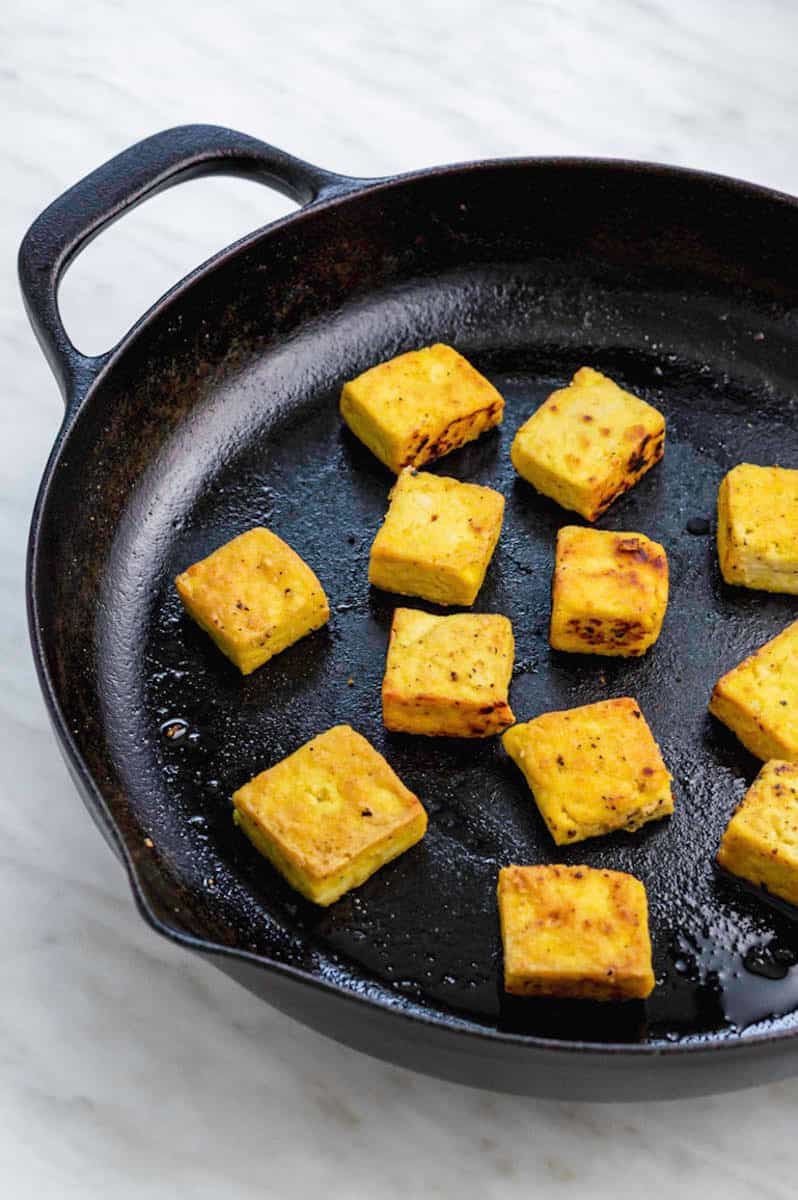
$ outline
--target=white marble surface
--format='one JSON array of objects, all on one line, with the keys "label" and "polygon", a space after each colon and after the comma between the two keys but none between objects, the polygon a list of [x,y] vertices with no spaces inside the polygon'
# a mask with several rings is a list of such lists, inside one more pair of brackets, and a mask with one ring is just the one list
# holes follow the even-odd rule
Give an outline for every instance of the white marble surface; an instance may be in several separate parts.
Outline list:
[{"label": "white marble surface", "polygon": [[[60,190],[120,148],[161,127],[197,119],[233,125],[349,174],[378,174],[446,160],[523,153],[580,153],[657,159],[715,169],[798,192],[795,121],[798,68],[798,8],[788,0],[529,0],[409,0],[396,4],[314,0],[178,2],[7,0],[0,8],[0,94],[4,169],[0,206],[0,349],[4,389],[0,510],[0,1015],[0,1195],[18,1200],[81,1197],[300,1198],[319,1188],[329,1200],[420,1195],[492,1198],[519,1195],[626,1198],[640,1194],[779,1198],[795,1196],[797,1081],[734,1096],[650,1107],[561,1105],[480,1094],[382,1066],[322,1039],[263,1006],[211,969],[151,935],[135,914],[119,869],[81,808],[48,730],[27,647],[22,588],[25,534],[36,483],[60,416],[59,397],[24,319],[11,264],[28,221]],[[80,347],[101,351],[172,281],[225,242],[287,209],[287,203],[246,182],[192,183],[143,207],[91,247],[64,285],[62,308]]]}]

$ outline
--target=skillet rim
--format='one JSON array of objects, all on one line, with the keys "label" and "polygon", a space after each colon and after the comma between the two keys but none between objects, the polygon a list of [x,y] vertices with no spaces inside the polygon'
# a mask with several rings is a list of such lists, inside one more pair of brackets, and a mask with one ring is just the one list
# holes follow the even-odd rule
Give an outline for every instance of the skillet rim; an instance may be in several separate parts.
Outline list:
[{"label": "skillet rim", "polygon": [[770,201],[798,212],[798,197],[740,178],[694,168],[626,158],[578,156],[523,156],[474,160],[436,166],[385,177],[359,178],[328,174],[330,183],[324,186],[316,199],[279,219],[259,227],[225,247],[194,268],[156,300],[110,350],[86,360],[95,368],[89,383],[77,396],[66,395],[66,412],[43,470],[31,517],[26,558],[26,602],[30,640],[38,681],[57,741],[84,802],[125,869],[136,908],[147,925],[169,941],[209,957],[239,961],[344,1000],[448,1035],[560,1056],[578,1054],[599,1058],[680,1057],[722,1051],[744,1053],[746,1048],[790,1042],[798,1036],[798,1026],[746,1035],[745,1031],[723,1036],[713,1031],[700,1041],[636,1043],[555,1039],[480,1026],[463,1017],[398,1007],[379,997],[358,992],[306,970],[245,949],[194,935],[157,916],[134,856],[115,821],[107,801],[78,748],[60,704],[48,666],[38,613],[37,573],[41,531],[59,465],[68,446],[72,428],[94,393],[138,338],[199,280],[284,228],[312,220],[317,212],[339,207],[367,193],[379,193],[427,179],[475,174],[482,171],[554,168],[566,170],[592,169],[717,186],[750,202]]}]

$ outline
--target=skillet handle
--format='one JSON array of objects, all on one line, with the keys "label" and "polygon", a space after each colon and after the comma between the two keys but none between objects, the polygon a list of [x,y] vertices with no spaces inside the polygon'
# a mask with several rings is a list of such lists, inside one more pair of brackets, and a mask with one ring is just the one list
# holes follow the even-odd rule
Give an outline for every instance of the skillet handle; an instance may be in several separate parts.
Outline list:
[{"label": "skillet handle", "polygon": [[303,205],[361,187],[367,181],[341,176],[310,164],[257,139],[223,127],[208,125],[185,125],[160,132],[136,144],[105,163],[59,197],[32,223],[20,247],[18,267],[24,301],[33,329],[57,379],[69,411],[73,411],[113,351],[90,357],[79,352],[67,335],[58,308],[58,285],[68,265],[96,235],[126,212],[154,194],[187,179],[220,173],[258,180]]}]

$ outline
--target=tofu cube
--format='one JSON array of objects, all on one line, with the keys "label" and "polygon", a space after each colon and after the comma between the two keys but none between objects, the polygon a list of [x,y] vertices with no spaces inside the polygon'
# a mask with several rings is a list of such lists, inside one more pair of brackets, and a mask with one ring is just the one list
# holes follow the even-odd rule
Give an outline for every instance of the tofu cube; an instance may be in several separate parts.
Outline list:
[{"label": "tofu cube", "polygon": [[440,616],[405,608],[395,609],[382,691],[383,720],[386,727],[393,731],[433,736],[486,737],[500,732],[515,721],[507,699],[514,658],[514,640],[510,621],[502,615],[468,613]]},{"label": "tofu cube", "polygon": [[499,872],[498,899],[504,958],[504,990],[515,995],[606,1000],[644,999],[654,988],[646,892],[643,883],[627,873],[584,866],[538,865],[505,867]]},{"label": "tofu cube", "polygon": [[406,353],[373,367],[343,386],[340,404],[342,417],[355,435],[388,467],[397,474],[406,466],[419,466],[442,456],[472,440],[502,421],[504,402],[498,391],[464,358],[449,346],[438,344]]},{"label": "tofu cube", "polygon": [[628,490],[664,455],[665,423],[663,416],[652,406],[620,388],[611,379],[590,368],[584,367],[577,371],[568,387],[555,391],[518,431],[512,445],[511,458],[516,471],[540,492],[553,499],[563,507],[577,512],[590,521],[595,521],[619,495]]},{"label": "tofu cube", "polygon": [[183,572],[176,579],[177,591],[188,613],[213,640],[222,652],[246,675],[301,638],[325,624],[330,614],[327,598],[314,572],[284,541],[267,529],[258,527],[241,534]]},{"label": "tofu cube", "polygon": [[503,747],[524,774],[547,827],[557,845],[568,844],[622,829],[634,832],[645,823],[668,815],[673,811],[672,779],[664,764],[658,746],[635,700],[621,697],[561,712],[548,712],[526,723],[515,725],[503,735]]},{"label": "tofu cube", "polygon": [[641,534],[608,532],[568,525],[558,532],[553,582],[550,644],[557,650],[599,655],[632,657],[641,655],[658,639],[668,602],[668,562],[664,548]]},{"label": "tofu cube", "polygon": [[347,725],[329,728],[273,767],[258,775],[233,794],[234,819],[255,846],[297,891],[318,905],[327,906],[369,878],[375,871],[422,839],[427,828],[427,815],[421,804],[367,740]]},{"label": "tofu cube", "polygon": [[403,595],[419,596],[442,605],[471,605],[478,594],[500,534],[504,510],[504,497],[492,489],[410,469],[401,473],[390,494],[389,510],[372,546],[370,557],[369,580],[374,586]]},{"label": "tofu cube", "polygon": [[709,706],[710,712],[731,729],[750,752],[764,761],[772,758],[798,762],[798,620],[721,678],[714,687]]},{"label": "tofu cube", "polygon": [[798,905],[798,763],[772,760],[765,764],[732,817],[723,836],[717,859],[720,866],[794,905]]},{"label": "tofu cube", "polygon": [[798,594],[798,470],[740,464],[726,475],[719,488],[717,544],[721,572],[727,583],[770,592]]}]

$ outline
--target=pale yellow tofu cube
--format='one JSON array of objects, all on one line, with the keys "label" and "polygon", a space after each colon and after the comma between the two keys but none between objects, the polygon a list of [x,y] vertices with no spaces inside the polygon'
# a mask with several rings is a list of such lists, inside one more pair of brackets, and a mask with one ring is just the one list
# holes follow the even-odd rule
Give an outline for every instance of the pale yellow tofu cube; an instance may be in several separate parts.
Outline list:
[{"label": "pale yellow tofu cube", "polygon": [[610,656],[640,656],[655,643],[660,633],[668,601],[668,562],[664,548],[641,534],[608,532],[582,527],[569,526],[560,529],[557,539],[550,631],[550,642],[553,648],[562,651]]},{"label": "pale yellow tofu cube", "polygon": [[772,760],[766,763],[732,817],[723,837],[718,855],[718,863],[726,870],[745,879],[794,905],[798,905],[798,763]]},{"label": "pale yellow tofu cube", "polygon": [[741,464],[727,474],[719,488],[717,542],[721,570],[726,583],[770,592],[798,594],[798,470]]},{"label": "pale yellow tofu cube", "polygon": [[406,466],[421,466],[475,439],[502,421],[504,400],[495,387],[455,350],[447,345],[436,345],[409,352],[373,367],[343,386],[340,405],[342,416],[353,432],[382,462],[397,474]]},{"label": "pale yellow tofu cube", "polygon": [[627,873],[581,866],[540,865],[504,867],[499,873],[498,898],[504,959],[504,990],[515,995],[610,1000],[644,999],[654,988],[646,890],[641,882]]},{"label": "pale yellow tofu cube", "polygon": [[439,616],[405,608],[395,609],[382,692],[384,726],[393,731],[434,736],[486,737],[503,731],[514,719],[508,700],[508,689],[513,667],[514,645],[511,622],[503,615],[467,613]]},{"label": "pale yellow tofu cube", "polygon": [[368,741],[347,725],[332,727],[239,789],[233,796],[235,822],[296,890],[318,905],[328,906],[420,840],[427,829],[427,815],[422,805]]},{"label": "pale yellow tofu cube", "polygon": [[664,455],[665,420],[654,407],[620,388],[609,378],[590,368],[584,367],[577,371],[568,387],[555,391],[518,431],[512,445],[511,456],[514,467],[536,490],[594,522],[620,494],[628,490]]},{"label": "pale yellow tofu cube", "polygon": [[183,604],[190,615],[243,674],[248,674],[275,655],[327,622],[330,610],[325,593],[315,574],[293,549],[268,529],[257,527],[242,534],[219,548],[206,558],[193,564],[176,578],[176,587]]},{"label": "pale yellow tofu cube", "polygon": [[721,678],[714,687],[709,706],[710,712],[731,729],[750,752],[765,761],[772,758],[798,762],[798,620]]},{"label": "pale yellow tofu cube", "polygon": [[504,509],[504,497],[492,489],[410,469],[401,473],[390,494],[390,508],[370,550],[369,580],[372,585],[398,594],[416,596],[445,605],[471,605],[479,592],[501,531]]},{"label": "pale yellow tofu cube", "polygon": [[672,779],[663,761],[660,750],[635,700],[621,697],[565,711],[546,713],[528,722],[513,726],[502,737],[504,748],[523,773],[548,829],[557,844],[568,844],[621,829],[635,831],[645,823],[669,815],[673,810]]}]

